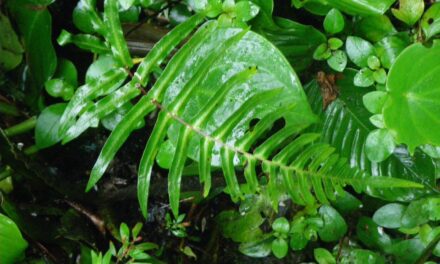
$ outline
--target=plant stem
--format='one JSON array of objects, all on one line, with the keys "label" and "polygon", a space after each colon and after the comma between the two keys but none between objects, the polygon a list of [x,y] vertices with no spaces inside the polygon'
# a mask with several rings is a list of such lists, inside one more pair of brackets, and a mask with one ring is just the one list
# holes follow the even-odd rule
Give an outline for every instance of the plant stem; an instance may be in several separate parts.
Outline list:
[{"label": "plant stem", "polygon": [[0,113],[12,116],[19,116],[20,114],[19,110],[14,106],[7,103],[3,102],[0,101]]},{"label": "plant stem", "polygon": [[25,133],[35,128],[37,120],[36,116],[34,116],[23,122],[13,126],[4,130],[4,132],[6,135],[6,136],[10,137]]},{"label": "plant stem", "polygon": [[31,145],[33,146],[30,146],[25,149],[24,150],[23,152],[27,155],[31,155],[36,153],[40,150],[39,149],[36,145]]}]

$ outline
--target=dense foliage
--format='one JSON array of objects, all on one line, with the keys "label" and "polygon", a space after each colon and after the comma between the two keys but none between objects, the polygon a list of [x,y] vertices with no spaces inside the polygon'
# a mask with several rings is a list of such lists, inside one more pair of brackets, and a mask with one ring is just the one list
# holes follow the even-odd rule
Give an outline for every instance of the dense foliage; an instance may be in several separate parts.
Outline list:
[{"label": "dense foliage", "polygon": [[440,259],[440,199],[437,183],[440,161],[440,63],[440,2],[417,0],[303,0],[282,1],[262,0],[109,0],[101,1],[9,0],[1,4],[0,23],[0,199],[0,262],[97,263],[183,263],[187,262],[254,263],[258,259],[264,263],[438,263]]}]

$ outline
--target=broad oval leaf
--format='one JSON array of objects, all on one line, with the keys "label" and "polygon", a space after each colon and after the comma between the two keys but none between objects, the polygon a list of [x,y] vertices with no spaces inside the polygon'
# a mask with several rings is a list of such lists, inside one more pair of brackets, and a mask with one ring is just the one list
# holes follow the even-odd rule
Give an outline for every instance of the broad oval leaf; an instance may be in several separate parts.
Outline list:
[{"label": "broad oval leaf", "polygon": [[388,228],[400,228],[401,226],[401,221],[406,208],[404,205],[395,203],[391,203],[384,206],[378,209],[374,214],[373,219],[375,223],[383,227]]},{"label": "broad oval leaf", "polygon": [[27,248],[28,244],[23,238],[20,231],[15,223],[10,219],[4,215],[0,213],[0,260],[6,264],[11,263],[16,263],[23,258],[24,254],[24,250]]},{"label": "broad oval leaf", "polygon": [[60,137],[58,131],[59,131],[60,121],[62,115],[65,109],[67,104],[63,103],[58,103],[60,104],[55,104],[45,108],[40,115],[37,120],[35,131],[35,139],[37,147],[41,149],[46,148],[55,144],[60,141]]},{"label": "broad oval leaf", "polygon": [[440,146],[440,118],[438,114],[440,111],[440,79],[435,77],[440,76],[440,68],[438,63],[438,59],[440,55],[440,42],[436,41],[431,48],[426,47],[419,43],[411,46],[402,52],[390,70],[387,82],[388,99],[383,109],[384,121],[387,128],[390,129],[397,142],[402,143],[407,145],[411,153],[414,153],[416,147],[427,144],[429,145]]},{"label": "broad oval leaf", "polygon": [[[57,60],[54,48],[52,44],[52,18],[46,7],[42,8],[28,0],[17,0],[8,2],[13,15],[17,21],[19,29],[24,39],[27,61],[32,75],[38,88],[42,88],[44,83],[54,74],[57,64]],[[44,56],[40,56],[42,51],[44,51]]]},{"label": "broad oval leaf", "polygon": [[319,236],[322,241],[329,242],[336,241],[343,237],[347,230],[347,225],[343,217],[333,208],[324,204],[319,210],[319,214],[320,214],[324,222],[324,226],[318,231]]}]

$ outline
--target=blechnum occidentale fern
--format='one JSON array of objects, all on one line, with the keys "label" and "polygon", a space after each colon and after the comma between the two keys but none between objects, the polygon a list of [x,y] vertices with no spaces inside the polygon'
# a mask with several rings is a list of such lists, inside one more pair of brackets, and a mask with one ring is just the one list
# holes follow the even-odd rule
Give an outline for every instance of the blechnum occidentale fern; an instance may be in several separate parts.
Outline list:
[{"label": "blechnum occidentale fern", "polygon": [[[157,109],[158,116],[139,165],[138,188],[138,197],[142,213],[147,216],[148,194],[155,157],[164,142],[172,143],[174,151],[168,177],[169,200],[173,212],[177,217],[180,197],[180,183],[187,158],[197,162],[204,195],[208,195],[211,185],[211,172],[213,167],[221,167],[227,186],[227,191],[235,202],[244,196],[236,174],[242,172],[251,192],[257,192],[261,188],[257,173],[260,169],[269,179],[266,187],[275,208],[285,189],[294,202],[301,205],[308,205],[316,202],[327,203],[347,185],[353,186],[356,191],[364,191],[368,188],[415,187],[420,186],[407,181],[385,177],[372,177],[360,170],[353,168],[328,145],[319,141],[321,135],[305,132],[306,128],[317,120],[310,107],[298,77],[282,54],[267,40],[251,30],[225,25],[216,21],[206,21],[202,14],[196,15],[175,28],[157,43],[135,70],[122,31],[118,16],[116,0],[106,0],[104,7],[104,22],[98,15],[92,16],[96,32],[103,32],[105,43],[95,36],[87,35],[74,36],[64,31],[58,39],[60,44],[73,43],[84,49],[111,53],[119,65],[104,74],[98,79],[79,87],[67,106],[60,120],[59,136],[65,143],[75,138],[88,128],[96,125],[102,119],[133,100],[139,99],[114,129],[104,146],[91,174],[87,190],[91,189],[103,175],[116,153],[134,130],[143,126],[144,117]],[[174,49],[188,37],[192,36],[171,59],[167,60]],[[284,120],[284,125],[273,134],[269,134],[277,120]],[[159,76],[150,89],[146,88],[154,71]],[[84,1],[92,14],[97,12],[94,6],[88,1]],[[158,70],[164,62],[166,66],[163,71]]]}]

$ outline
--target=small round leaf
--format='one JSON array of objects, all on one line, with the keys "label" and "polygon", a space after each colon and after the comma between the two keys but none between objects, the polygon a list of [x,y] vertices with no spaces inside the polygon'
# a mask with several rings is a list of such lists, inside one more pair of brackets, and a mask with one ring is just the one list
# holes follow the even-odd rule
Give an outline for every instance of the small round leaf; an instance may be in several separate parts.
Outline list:
[{"label": "small round leaf", "polygon": [[365,150],[368,158],[374,162],[380,162],[386,160],[393,152],[395,148],[395,144],[394,139],[388,129],[378,129],[371,132],[367,137]]},{"label": "small round leaf", "polygon": [[275,256],[276,257],[280,259],[285,257],[287,255],[288,251],[288,246],[287,241],[281,238],[276,238],[272,243],[272,251]]},{"label": "small round leaf", "polygon": [[335,34],[340,32],[344,29],[345,25],[344,17],[341,12],[337,9],[334,8],[329,11],[324,20],[324,28],[327,33],[331,34]]}]

